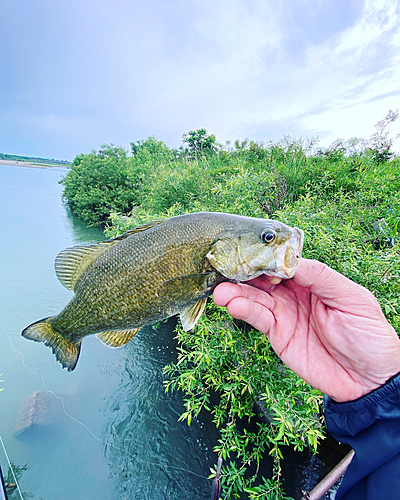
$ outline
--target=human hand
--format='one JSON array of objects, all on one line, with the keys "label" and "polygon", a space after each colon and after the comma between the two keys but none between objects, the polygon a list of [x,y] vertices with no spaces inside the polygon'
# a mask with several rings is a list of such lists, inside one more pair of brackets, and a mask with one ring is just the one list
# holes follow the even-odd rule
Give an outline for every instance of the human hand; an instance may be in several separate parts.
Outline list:
[{"label": "human hand", "polygon": [[215,288],[213,298],[217,305],[226,306],[229,313],[234,317],[245,321],[266,335],[275,351],[285,364],[310,384],[338,402],[342,402],[357,399],[382,385],[391,377],[400,371],[400,339],[385,317],[375,297],[365,288],[355,283],[318,261],[302,259],[294,277],[276,284],[279,280],[263,275],[245,284],[222,283]]}]

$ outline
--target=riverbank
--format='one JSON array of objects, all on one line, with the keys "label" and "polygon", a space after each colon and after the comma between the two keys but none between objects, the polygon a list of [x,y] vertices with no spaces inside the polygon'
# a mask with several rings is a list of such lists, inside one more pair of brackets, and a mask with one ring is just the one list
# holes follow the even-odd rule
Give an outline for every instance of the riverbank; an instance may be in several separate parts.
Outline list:
[{"label": "riverbank", "polygon": [[45,164],[26,162],[22,161],[6,160],[0,159],[0,165],[4,165],[21,167],[36,168],[40,168],[42,169],[58,167],[66,168],[67,166],[68,165],[56,164]]}]

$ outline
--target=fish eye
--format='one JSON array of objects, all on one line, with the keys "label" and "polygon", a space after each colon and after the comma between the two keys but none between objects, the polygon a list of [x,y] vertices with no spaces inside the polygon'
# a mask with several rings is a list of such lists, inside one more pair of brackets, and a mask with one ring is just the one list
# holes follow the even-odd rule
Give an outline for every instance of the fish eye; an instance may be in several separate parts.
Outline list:
[{"label": "fish eye", "polygon": [[273,231],[269,230],[262,233],[261,238],[263,242],[267,244],[271,244],[276,238],[276,233]]}]

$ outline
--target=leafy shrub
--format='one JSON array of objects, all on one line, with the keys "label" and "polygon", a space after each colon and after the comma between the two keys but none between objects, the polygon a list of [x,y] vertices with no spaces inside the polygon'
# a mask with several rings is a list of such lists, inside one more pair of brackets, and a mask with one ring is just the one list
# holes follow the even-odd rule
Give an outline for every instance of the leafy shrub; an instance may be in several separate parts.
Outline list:
[{"label": "leafy shrub", "polygon": [[[177,363],[167,366],[164,371],[170,380],[166,384],[166,390],[180,389],[185,393],[185,411],[179,420],[187,420],[188,424],[204,409],[212,412],[214,424],[220,429],[221,436],[214,449],[225,461],[222,473],[225,485],[224,498],[242,498],[244,491],[252,498],[276,499],[284,497],[279,481],[280,473],[281,446],[291,444],[299,451],[308,446],[316,451],[318,440],[323,438],[321,413],[322,395],[303,381],[281,363],[264,335],[256,331],[237,327],[224,309],[209,303],[205,316],[200,319],[195,332],[185,332],[178,326],[179,353]],[[260,461],[265,454],[272,455],[275,460],[274,476],[260,483],[259,476]],[[255,430],[251,420],[258,412],[254,401],[262,402],[267,416],[263,422],[257,422]],[[214,394],[218,394],[218,403],[211,404]]]},{"label": "leafy shrub", "polygon": [[103,145],[98,152],[94,151],[89,154],[80,154],[73,160],[69,173],[60,181],[64,186],[63,196],[76,214],[91,225],[103,223],[108,219],[111,211],[128,212],[137,201],[137,194],[129,180],[127,164],[128,160],[124,149],[110,145]]}]

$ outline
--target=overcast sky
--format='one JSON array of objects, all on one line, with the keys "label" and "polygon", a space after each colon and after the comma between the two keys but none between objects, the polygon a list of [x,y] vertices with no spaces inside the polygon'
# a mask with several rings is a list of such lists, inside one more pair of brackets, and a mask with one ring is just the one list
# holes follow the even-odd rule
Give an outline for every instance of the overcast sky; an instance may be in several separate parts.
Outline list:
[{"label": "overcast sky", "polygon": [[[195,128],[205,128],[216,135],[219,142],[248,138],[256,140],[281,139],[285,134],[297,137],[319,137],[324,146],[338,138],[369,137],[373,132],[375,123],[400,106],[400,2],[396,0],[175,0],[0,0],[0,152],[72,160],[77,154],[99,148],[102,143],[114,143],[129,149],[129,143],[153,135],[172,147],[180,146],[182,134]],[[393,127],[393,134],[400,132],[400,119]]]}]

